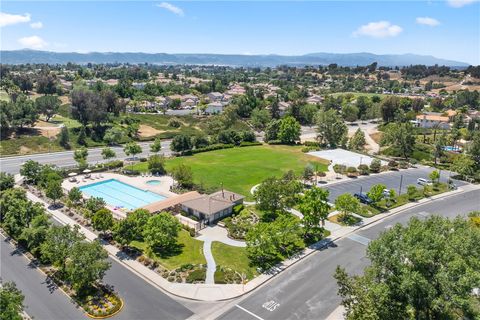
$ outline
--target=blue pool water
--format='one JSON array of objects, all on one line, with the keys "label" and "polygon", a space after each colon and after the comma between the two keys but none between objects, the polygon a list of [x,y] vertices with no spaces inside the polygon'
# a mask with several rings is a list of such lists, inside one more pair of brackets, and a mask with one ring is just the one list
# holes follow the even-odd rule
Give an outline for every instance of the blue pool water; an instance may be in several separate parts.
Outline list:
[{"label": "blue pool water", "polygon": [[160,185],[161,183],[161,181],[159,180],[150,180],[146,182],[146,184],[151,185]]},{"label": "blue pool water", "polygon": [[159,201],[166,199],[166,197],[160,195],[152,192],[143,190],[122,182],[115,179],[111,179],[94,183],[80,187],[79,189],[86,194],[92,197],[96,197],[103,198],[107,204],[113,207],[122,207],[131,210]]}]

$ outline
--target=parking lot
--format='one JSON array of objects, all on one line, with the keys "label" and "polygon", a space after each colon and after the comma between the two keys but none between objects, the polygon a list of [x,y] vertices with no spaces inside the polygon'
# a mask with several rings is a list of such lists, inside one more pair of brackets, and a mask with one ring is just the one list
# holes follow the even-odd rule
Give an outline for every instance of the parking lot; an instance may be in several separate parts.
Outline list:
[{"label": "parking lot", "polygon": [[[387,189],[393,189],[398,195],[401,186],[401,193],[405,193],[408,185],[415,185],[419,187],[421,186],[417,184],[417,178],[424,178],[428,179],[428,175],[435,169],[428,167],[420,167],[397,171],[393,171],[377,174],[373,174],[369,176],[363,176],[336,183],[335,182],[327,184],[321,185],[324,188],[330,191],[329,201],[334,202],[337,197],[342,194],[347,193],[353,194],[360,191],[365,192],[369,191],[372,186],[376,184],[382,184],[386,185]],[[449,171],[442,171],[440,182],[447,182],[451,174]],[[454,183],[458,186],[466,184],[465,182],[454,180]]]}]

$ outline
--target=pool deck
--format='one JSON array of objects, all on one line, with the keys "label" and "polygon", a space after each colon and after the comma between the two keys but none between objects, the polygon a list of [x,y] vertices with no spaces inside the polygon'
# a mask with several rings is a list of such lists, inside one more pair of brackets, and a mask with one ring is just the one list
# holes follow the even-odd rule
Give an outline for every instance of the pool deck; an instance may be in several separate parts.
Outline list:
[{"label": "pool deck", "polygon": [[[67,193],[74,187],[80,187],[99,182],[114,179],[140,189],[143,190],[147,190],[166,197],[172,197],[178,195],[170,191],[170,188],[173,184],[173,179],[169,176],[157,176],[143,177],[141,176],[131,177],[120,174],[112,173],[92,173],[90,178],[85,179],[85,174],[81,174],[75,177],[78,182],[70,182],[68,178],[63,181],[62,187]],[[126,216],[126,212],[119,210],[115,210],[114,208],[107,205],[107,208],[111,210],[117,218],[123,218]],[[155,185],[148,185],[146,182],[151,180],[159,180],[161,184]],[[87,194],[83,193],[84,198],[88,198]],[[99,178],[101,174],[102,178]]]}]

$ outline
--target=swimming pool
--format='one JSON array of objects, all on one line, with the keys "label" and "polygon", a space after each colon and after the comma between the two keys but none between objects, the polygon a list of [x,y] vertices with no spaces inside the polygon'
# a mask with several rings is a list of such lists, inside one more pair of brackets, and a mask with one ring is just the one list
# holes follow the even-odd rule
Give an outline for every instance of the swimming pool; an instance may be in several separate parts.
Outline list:
[{"label": "swimming pool", "polygon": [[103,198],[107,204],[113,207],[122,207],[131,210],[159,201],[166,199],[165,197],[150,191],[146,191],[132,186],[115,179],[110,179],[103,181],[94,183],[80,187],[79,189],[86,194],[92,197],[96,197]]},{"label": "swimming pool", "polygon": [[145,184],[150,185],[160,185],[161,183],[161,181],[159,180],[150,180],[145,182],[147,183]]}]

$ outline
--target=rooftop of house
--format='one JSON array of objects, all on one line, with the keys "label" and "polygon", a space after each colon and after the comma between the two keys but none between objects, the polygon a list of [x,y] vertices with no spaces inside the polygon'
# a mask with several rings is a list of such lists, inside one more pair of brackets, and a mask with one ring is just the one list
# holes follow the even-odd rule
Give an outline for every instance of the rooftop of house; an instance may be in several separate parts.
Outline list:
[{"label": "rooftop of house", "polygon": [[424,113],[426,114],[418,115],[416,117],[417,120],[421,120],[426,119],[424,120],[443,122],[447,122],[449,121],[449,117],[447,116],[442,116],[441,114],[437,113]]},{"label": "rooftop of house", "polygon": [[152,213],[156,212],[160,212],[167,209],[175,206],[182,203],[182,202],[194,199],[202,196],[201,194],[196,191],[192,191],[180,195],[168,198],[164,200],[152,203],[147,205],[143,207],[142,208],[147,210]]},{"label": "rooftop of house", "polygon": [[225,190],[221,190],[210,195],[202,195],[196,198],[190,200],[184,201],[181,204],[186,207],[200,212],[208,216],[229,208],[233,205],[238,201],[244,199],[244,196],[230,191]]}]

